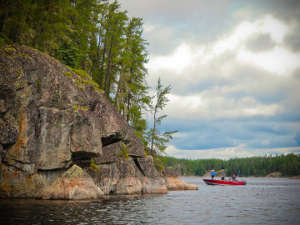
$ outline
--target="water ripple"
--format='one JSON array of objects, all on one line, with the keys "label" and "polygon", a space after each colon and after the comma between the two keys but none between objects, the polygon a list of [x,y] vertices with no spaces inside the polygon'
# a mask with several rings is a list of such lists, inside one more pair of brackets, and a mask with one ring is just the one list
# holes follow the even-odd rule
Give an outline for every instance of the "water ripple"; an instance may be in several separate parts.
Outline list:
[{"label": "water ripple", "polygon": [[234,187],[226,186],[208,186],[203,183],[202,179],[198,178],[183,178],[188,182],[198,184],[199,191],[190,191],[170,192],[166,195],[125,196],[119,197],[114,197],[102,200],[92,201],[54,201],[22,200],[4,200],[0,201],[0,216],[1,224],[34,224],[38,225],[57,224],[78,224],[82,225],[91,224],[163,224],[167,225],[182,224],[217,224],[276,224],[300,224],[299,214],[300,216],[300,180],[282,179],[274,179],[251,178],[247,179],[247,186]]}]

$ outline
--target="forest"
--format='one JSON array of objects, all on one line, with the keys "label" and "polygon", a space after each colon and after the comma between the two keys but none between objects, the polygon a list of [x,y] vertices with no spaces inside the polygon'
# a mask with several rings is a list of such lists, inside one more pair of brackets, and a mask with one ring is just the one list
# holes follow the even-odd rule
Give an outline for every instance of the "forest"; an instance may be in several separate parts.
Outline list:
[{"label": "forest", "polygon": [[[165,115],[160,117],[160,113],[165,106],[168,100],[166,96],[170,91],[170,86],[164,86],[159,78],[155,91],[152,91],[146,82],[147,70],[144,65],[148,62],[147,42],[143,38],[143,22],[141,18],[134,17],[130,18],[117,1],[99,0],[13,0],[0,0],[0,46],[17,44],[30,46],[55,58],[80,75],[90,76],[99,88],[116,107],[124,119],[135,129],[137,136],[142,139],[147,153],[155,155],[165,149],[167,144],[172,138],[173,131],[160,132],[158,127]],[[148,124],[142,114],[147,111],[153,118],[153,124]]]},{"label": "forest", "polygon": [[280,172],[282,176],[296,176],[300,174],[300,155],[292,154],[284,155],[268,156],[260,157],[238,158],[226,160],[216,159],[200,159],[196,160],[182,159],[172,158],[174,157],[161,156],[160,159],[165,167],[172,167],[176,169],[180,169],[182,175],[187,175],[202,176],[208,171],[212,169],[219,170],[224,169],[227,176],[231,176],[233,173],[239,176],[265,176],[271,173],[276,172]]}]

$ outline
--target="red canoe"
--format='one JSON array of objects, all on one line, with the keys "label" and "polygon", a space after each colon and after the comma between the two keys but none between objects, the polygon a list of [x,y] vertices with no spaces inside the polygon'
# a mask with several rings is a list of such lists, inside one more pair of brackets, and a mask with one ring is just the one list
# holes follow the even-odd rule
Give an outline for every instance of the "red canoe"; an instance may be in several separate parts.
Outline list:
[{"label": "red canoe", "polygon": [[203,179],[204,182],[209,185],[246,185],[246,182],[244,181],[239,181],[235,180],[237,181],[229,180],[223,180],[207,179]]}]

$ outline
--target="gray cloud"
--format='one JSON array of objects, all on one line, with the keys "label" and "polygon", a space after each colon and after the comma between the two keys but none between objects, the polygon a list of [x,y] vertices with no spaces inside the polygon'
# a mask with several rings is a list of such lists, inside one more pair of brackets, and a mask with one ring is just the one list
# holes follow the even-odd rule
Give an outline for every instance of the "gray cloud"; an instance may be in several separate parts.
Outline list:
[{"label": "gray cloud", "polygon": [[[161,76],[163,82],[172,86],[172,93],[184,96],[196,94],[202,92],[206,92],[208,96],[217,95],[221,95],[230,98],[239,98],[247,96],[251,96],[261,102],[266,103],[272,103],[280,101],[289,97],[289,93],[299,91],[298,84],[300,87],[300,79],[299,81],[300,73],[295,72],[294,76],[277,76],[260,68],[248,64],[244,64],[237,62],[235,53],[231,52],[225,52],[225,53],[215,58],[211,63],[203,65],[199,64],[185,69],[181,75],[175,77],[174,72],[167,70],[160,70],[159,73],[152,75],[150,83],[154,84],[158,76]],[[226,68],[229,64],[232,69],[232,73],[228,76],[224,73],[223,68]]]},{"label": "gray cloud", "polygon": [[298,69],[295,71],[294,70],[293,76],[296,80],[300,80],[300,68]]},{"label": "gray cloud", "polygon": [[[130,16],[142,17],[145,24],[151,24],[157,28],[149,33],[145,32],[145,38],[150,42],[150,52],[153,54],[165,54],[173,49],[180,41],[187,40],[194,43],[208,43],[220,37],[225,31],[229,31],[242,20],[253,20],[266,14],[271,14],[280,19],[290,23],[300,23],[297,18],[300,18],[300,1],[296,0],[254,0],[250,1],[228,0],[221,1],[217,0],[205,1],[207,0],[191,0],[183,2],[180,0],[153,0],[149,1],[133,0],[120,0],[122,7],[127,10]],[[299,46],[297,40],[299,30],[287,39],[290,44],[297,47]],[[242,12],[237,16],[238,12]]]},{"label": "gray cloud", "polygon": [[297,28],[291,33],[286,36],[284,40],[285,45],[290,49],[295,52],[299,52],[300,50],[300,23],[299,23]]},{"label": "gray cloud", "polygon": [[183,33],[181,33],[177,30],[171,27],[165,26],[153,26],[152,30],[147,31],[147,29],[144,33],[145,38],[149,43],[149,50],[152,56],[156,54],[159,55],[163,55],[167,54],[178,46],[183,39]]},{"label": "gray cloud", "polygon": [[242,145],[248,148],[267,148],[290,147],[300,146],[298,137],[297,135],[300,130],[295,127],[291,128],[289,122],[279,124],[275,121],[268,121],[261,118],[256,121],[252,119],[250,120],[232,121],[224,120],[194,121],[198,126],[192,129],[180,129],[180,128],[184,121],[169,120],[167,125],[179,128],[179,134],[174,138],[173,145],[177,146],[177,148],[191,150],[208,149],[232,147]]},{"label": "gray cloud", "polygon": [[202,42],[209,42],[219,37],[224,31],[229,29],[240,21],[233,19],[232,10],[241,7],[241,3],[228,0],[221,1],[217,0],[205,1],[207,0],[191,0],[183,2],[180,0],[174,0],[170,1],[166,0],[153,0],[149,1],[133,0],[120,0],[122,7],[127,10],[130,16],[142,17],[145,24],[154,26],[155,30],[149,32],[145,32],[145,39],[149,41],[150,45],[150,50],[152,54],[164,54],[171,50],[183,40],[196,43]]},{"label": "gray cloud", "polygon": [[254,52],[257,52],[269,50],[273,48],[276,44],[271,38],[270,34],[260,34],[258,35],[254,35],[248,39],[247,44],[246,42],[246,47],[250,50]]},{"label": "gray cloud", "polygon": [[[180,0],[154,0],[150,1],[130,0],[119,0],[124,9],[128,10],[129,14],[133,16],[137,16],[142,17],[148,20],[157,21],[160,23],[171,23],[179,21],[182,21],[182,24],[186,22],[195,17],[200,18],[206,19],[224,15],[228,12],[225,11],[237,3],[227,0],[222,1],[214,0],[209,1],[201,0],[191,0],[183,2]],[[169,21],[174,19],[175,21]]]},{"label": "gray cloud", "polygon": [[296,21],[299,19],[300,13],[300,9],[299,11],[300,5],[300,1],[298,0],[271,0],[273,1],[265,0],[255,0],[253,1],[249,1],[248,4],[252,6],[254,9],[260,13],[267,14],[265,13],[270,13],[283,20],[288,21],[286,22]]}]

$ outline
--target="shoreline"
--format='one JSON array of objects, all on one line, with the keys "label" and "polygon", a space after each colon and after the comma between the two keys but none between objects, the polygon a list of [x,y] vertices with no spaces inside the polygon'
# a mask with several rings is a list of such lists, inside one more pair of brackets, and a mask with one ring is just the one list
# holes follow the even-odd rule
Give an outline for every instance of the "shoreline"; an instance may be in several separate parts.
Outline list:
[{"label": "shoreline", "polygon": [[[298,176],[281,176],[277,177],[263,176],[240,176],[237,178],[281,178],[296,179],[300,179],[300,175],[296,175]],[[210,178],[210,176],[180,176],[178,177],[189,178]],[[215,175],[215,178],[222,178],[220,177],[216,177]],[[230,178],[230,176],[225,176],[228,178]]]}]

